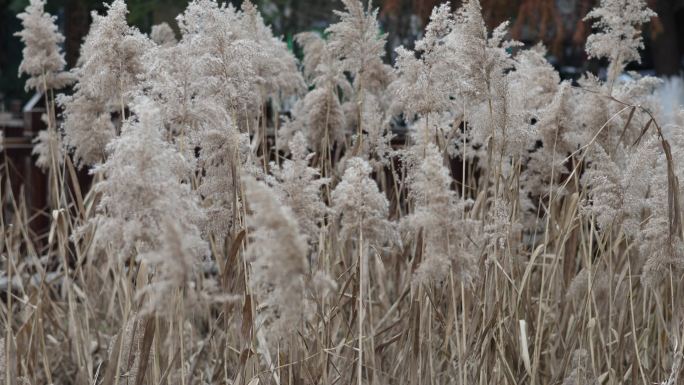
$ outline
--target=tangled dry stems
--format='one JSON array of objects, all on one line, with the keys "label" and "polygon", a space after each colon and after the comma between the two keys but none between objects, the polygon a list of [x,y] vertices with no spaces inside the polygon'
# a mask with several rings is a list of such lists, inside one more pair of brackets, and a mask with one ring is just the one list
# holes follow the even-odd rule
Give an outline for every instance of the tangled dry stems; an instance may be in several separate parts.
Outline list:
[{"label": "tangled dry stems", "polygon": [[[636,75],[620,77],[628,63],[639,59],[641,25],[654,15],[641,0],[605,0],[588,15],[597,30],[586,45],[589,55],[609,60],[607,80],[587,73],[575,83],[562,82],[540,46],[527,48],[507,39],[507,24],[487,32],[478,0],[470,0],[454,13],[447,4],[436,8],[416,50],[398,49],[394,68],[383,63],[385,36],[378,32],[377,11],[356,0],[343,0],[346,9],[325,38],[309,32],[296,36],[304,54],[301,64],[273,34],[249,0],[239,10],[210,0],[194,0],[177,19],[181,38],[167,25],[156,26],[149,37],[126,24],[126,4],[117,0],[95,18],[76,69],[66,72],[58,45],[63,39],[39,0],[32,0],[22,18],[25,49],[21,70],[30,77],[27,87],[45,91],[47,129],[37,137],[37,163],[50,176],[48,232],[34,234],[28,205],[8,175],[11,164],[2,163],[2,287],[0,373],[4,384],[459,384],[678,384],[684,345],[680,166],[684,161],[684,115],[666,117],[654,92],[660,80]],[[80,191],[76,168],[89,168],[94,176],[92,189]],[[72,91],[54,98],[54,92],[74,82]],[[400,147],[394,134],[403,126],[407,131]]]}]

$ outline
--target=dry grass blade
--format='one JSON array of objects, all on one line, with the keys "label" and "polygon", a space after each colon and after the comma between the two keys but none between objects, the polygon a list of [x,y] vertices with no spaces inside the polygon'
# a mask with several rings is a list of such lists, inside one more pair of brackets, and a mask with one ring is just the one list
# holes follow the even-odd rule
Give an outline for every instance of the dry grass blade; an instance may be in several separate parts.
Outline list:
[{"label": "dry grass blade", "polygon": [[115,384],[118,379],[119,362],[119,358],[123,342],[123,331],[118,334],[112,349],[111,353],[107,362],[106,369],[102,381],[101,385],[111,385]]},{"label": "dry grass blade", "polygon": [[[632,106],[630,110],[630,112],[621,132],[619,139],[618,137],[617,145],[618,145],[622,142],[625,135],[631,123],[637,108],[636,106]],[[643,134],[643,133],[638,137],[640,138],[636,140],[637,144],[638,142]],[[644,132],[648,129],[648,125],[651,123],[648,123],[646,127],[643,132]]]},{"label": "dry grass blade", "polygon": [[[648,131],[650,127],[654,122],[654,120],[653,119],[649,119],[645,126],[644,126],[640,132],[639,136],[637,138],[634,142],[632,146],[637,146],[640,142],[642,138]],[[634,106],[632,110],[633,112],[634,110]]]},{"label": "dry grass blade", "polygon": [[139,362],[139,367],[136,376],[135,385],[142,385],[146,376],[150,353],[155,333],[155,318],[150,316],[146,317],[143,338],[138,354]]}]

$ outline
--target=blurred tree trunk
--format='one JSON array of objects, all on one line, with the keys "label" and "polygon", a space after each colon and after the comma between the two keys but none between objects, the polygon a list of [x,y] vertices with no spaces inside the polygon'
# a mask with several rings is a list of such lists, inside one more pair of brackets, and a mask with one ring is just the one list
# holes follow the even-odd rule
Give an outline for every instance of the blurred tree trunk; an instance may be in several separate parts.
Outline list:
[{"label": "blurred tree trunk", "polygon": [[395,56],[394,49],[399,46],[413,47],[414,29],[421,28],[426,21],[417,19],[412,12],[413,0],[387,0],[383,6],[380,16],[382,22],[386,30],[384,32],[388,33],[388,43],[386,46],[386,53],[388,60],[393,61]]},{"label": "blurred tree trunk", "polygon": [[88,9],[88,5],[81,0],[66,0],[64,16],[65,18],[64,26],[65,42],[65,58],[69,69],[75,66],[79,56],[80,46],[84,38],[88,31],[90,22],[90,17]]},{"label": "blurred tree trunk", "polygon": [[652,36],[652,46],[654,67],[657,74],[670,76],[679,74],[681,70],[682,44],[680,35],[682,23],[684,23],[682,10],[684,7],[683,1],[663,0],[658,0],[654,10],[659,14],[660,28],[651,29],[655,32]]}]

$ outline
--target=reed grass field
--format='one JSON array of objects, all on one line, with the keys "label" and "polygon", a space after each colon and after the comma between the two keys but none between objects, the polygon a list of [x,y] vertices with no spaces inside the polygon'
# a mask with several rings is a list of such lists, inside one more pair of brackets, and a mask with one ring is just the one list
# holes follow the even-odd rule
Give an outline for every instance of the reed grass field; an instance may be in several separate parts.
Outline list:
[{"label": "reed grass field", "polygon": [[[0,342],[0,383],[6,385],[375,385],[398,384],[435,385],[683,385],[684,313],[684,250],[680,180],[684,172],[684,110],[665,113],[660,79],[626,71],[627,65],[640,61],[643,27],[656,16],[643,0],[602,0],[584,19],[592,32],[586,43],[587,56],[607,63],[605,74],[585,73],[577,80],[562,80],[542,45],[526,46],[511,39],[507,23],[488,30],[478,0],[466,0],[459,9],[438,5],[415,48],[397,48],[394,59],[386,57],[386,39],[371,1],[347,0],[324,34],[303,31],[296,36],[294,52],[264,21],[258,8],[248,0],[239,8],[209,0],[192,0],[172,26],[160,23],[147,34],[128,24],[125,0],[114,0],[103,13],[95,13],[76,67],[67,70],[55,17],[45,12],[45,0],[29,0],[18,34],[25,46],[20,71],[45,105],[44,129],[35,139],[34,160],[48,177],[47,205],[35,213],[11,175],[8,158],[0,166]],[[29,225],[36,215],[46,219],[49,227],[39,233]],[[83,188],[77,176],[87,170],[93,181]]]}]

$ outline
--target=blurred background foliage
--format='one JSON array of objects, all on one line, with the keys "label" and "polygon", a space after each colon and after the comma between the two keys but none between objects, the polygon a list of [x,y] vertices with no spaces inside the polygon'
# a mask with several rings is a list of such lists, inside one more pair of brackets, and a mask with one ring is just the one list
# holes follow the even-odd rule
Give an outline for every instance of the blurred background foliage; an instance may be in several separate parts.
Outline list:
[{"label": "blurred background foliage", "polygon": [[[485,18],[491,28],[504,21],[511,20],[511,37],[531,45],[541,41],[548,47],[551,61],[565,77],[573,77],[588,69],[600,72],[601,64],[587,61],[584,52],[584,40],[589,33],[587,24],[581,20],[598,0],[481,0]],[[648,0],[649,4],[660,16],[649,24],[644,32],[646,44],[643,63],[635,69],[660,75],[678,75],[682,68],[682,53],[684,49],[684,0]],[[267,22],[273,26],[274,32],[292,45],[292,36],[298,32],[310,30],[324,30],[328,24],[336,19],[333,10],[343,8],[340,0],[254,0]],[[23,89],[24,80],[17,77],[17,70],[21,57],[22,44],[13,34],[21,27],[16,15],[28,5],[28,0],[0,0],[0,109],[18,105],[27,97]],[[411,47],[415,39],[419,37],[433,7],[445,0],[375,0],[372,5],[380,9],[379,16],[383,30],[388,33],[387,60],[391,60],[395,48],[400,45]],[[60,27],[66,38],[65,49],[68,66],[73,66],[77,60],[80,44],[89,27],[91,11],[102,12],[105,8],[101,0],[48,0],[48,11],[57,16]],[[152,25],[166,21],[175,28],[175,16],[185,8],[188,0],[128,0],[130,23],[136,25],[144,32],[149,32]],[[460,5],[460,0],[450,0],[454,9]],[[239,7],[242,0],[227,0]]]}]

